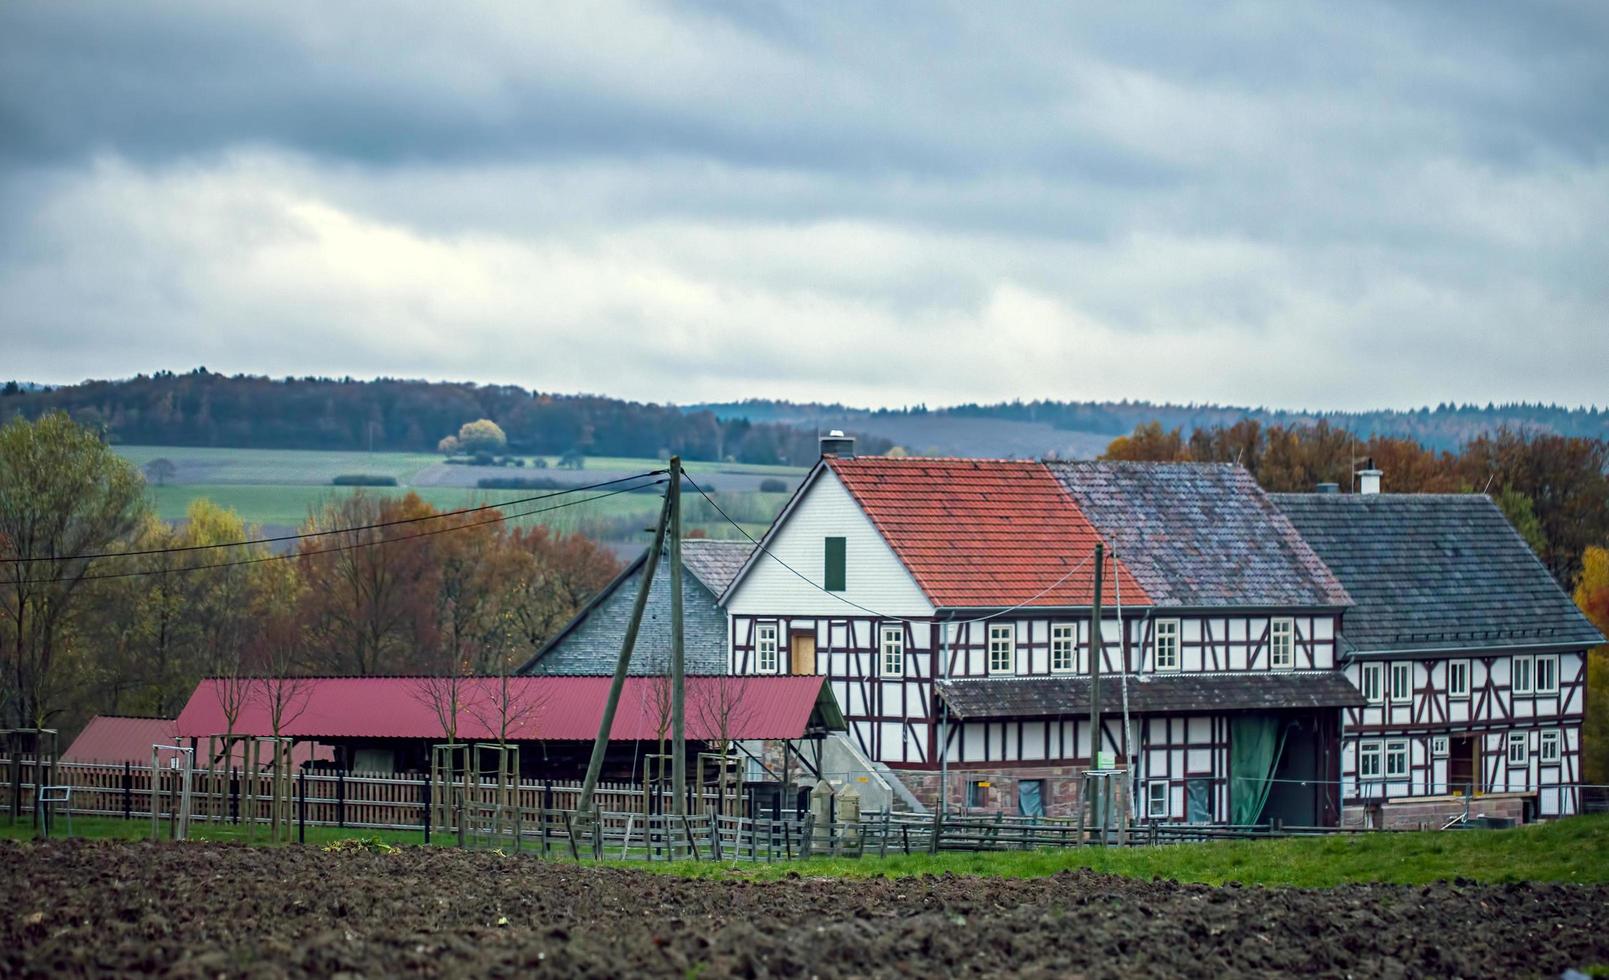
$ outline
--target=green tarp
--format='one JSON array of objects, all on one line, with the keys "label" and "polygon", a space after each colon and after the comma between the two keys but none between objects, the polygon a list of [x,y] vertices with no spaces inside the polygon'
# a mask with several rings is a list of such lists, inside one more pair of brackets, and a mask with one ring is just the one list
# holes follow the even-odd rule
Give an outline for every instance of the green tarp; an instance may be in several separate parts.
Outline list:
[{"label": "green tarp", "polygon": [[1271,780],[1283,748],[1284,732],[1277,718],[1263,715],[1253,715],[1233,719],[1231,726],[1230,761],[1231,791],[1231,823],[1248,826],[1256,821],[1266,803],[1272,784]]}]

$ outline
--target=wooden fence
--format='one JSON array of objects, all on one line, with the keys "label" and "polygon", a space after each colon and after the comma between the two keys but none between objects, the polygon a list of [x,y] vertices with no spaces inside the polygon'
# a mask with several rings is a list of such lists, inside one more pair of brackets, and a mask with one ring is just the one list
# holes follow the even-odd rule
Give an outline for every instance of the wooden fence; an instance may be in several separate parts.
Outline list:
[{"label": "wooden fence", "polygon": [[[1363,828],[1146,822],[1100,830],[1072,818],[963,814],[866,813],[857,822],[818,821],[810,815],[743,814],[743,801],[734,789],[720,795],[710,786],[689,793],[688,816],[674,815],[668,794],[646,794],[641,784],[603,783],[595,790],[592,813],[578,813],[579,783],[522,779],[516,791],[504,797],[494,782],[472,783],[467,792],[454,788],[450,826],[431,826],[430,782],[422,776],[313,771],[296,774],[292,823],[365,829],[414,830],[461,843],[579,859],[785,861],[822,855],[847,856],[936,853],[943,851],[1019,851],[1099,845],[1162,845],[1217,840],[1404,832]],[[159,818],[172,818],[179,795],[180,772],[170,769],[61,762],[56,771],[57,784],[73,786],[70,804],[57,804],[54,813],[148,820],[154,807]],[[192,772],[191,822],[268,822],[269,775]],[[0,788],[1,813],[33,814],[33,786],[25,782],[16,794],[9,783]],[[10,772],[6,760],[0,759],[0,772]]]}]

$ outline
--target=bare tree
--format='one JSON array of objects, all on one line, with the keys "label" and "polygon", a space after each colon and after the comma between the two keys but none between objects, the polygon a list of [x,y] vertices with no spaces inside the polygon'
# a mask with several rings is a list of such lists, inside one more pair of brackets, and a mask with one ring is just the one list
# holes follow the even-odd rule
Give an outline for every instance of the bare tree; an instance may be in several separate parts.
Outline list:
[{"label": "bare tree", "polygon": [[745,677],[729,674],[689,678],[688,699],[692,709],[692,714],[701,733],[711,740],[720,754],[719,773],[719,796],[724,801],[729,781],[729,764],[736,733],[746,728],[753,715],[754,708],[746,699],[747,686]]}]

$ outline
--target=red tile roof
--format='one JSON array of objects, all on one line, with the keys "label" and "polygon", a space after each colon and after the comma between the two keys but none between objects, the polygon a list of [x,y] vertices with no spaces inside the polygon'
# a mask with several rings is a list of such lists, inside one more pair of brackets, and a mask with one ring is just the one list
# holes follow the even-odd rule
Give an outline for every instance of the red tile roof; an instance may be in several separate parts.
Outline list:
[{"label": "red tile roof", "polygon": [[[298,738],[374,738],[443,739],[443,728],[430,702],[431,679],[415,677],[307,677],[282,734]],[[710,709],[723,704],[738,705],[729,715],[727,736],[736,739],[795,739],[801,737],[826,686],[825,678],[813,676],[703,677],[687,678],[687,738],[706,741],[719,734]],[[514,740],[591,740],[596,736],[611,678],[595,676],[524,676],[509,678],[511,714],[519,716],[509,731]],[[659,736],[655,677],[629,677],[625,682],[611,733],[612,740],[653,740]],[[494,739],[499,678],[472,678],[461,681],[457,733],[464,742]],[[207,679],[198,685],[176,722],[182,737],[203,737],[223,733],[226,727],[216,690],[217,680]],[[268,713],[261,699],[251,698],[232,729],[248,735],[271,735]]]},{"label": "red tile roof", "polygon": [[[1093,550],[1100,537],[1060,483],[1042,463],[1031,461],[925,458],[858,457],[827,460],[827,464],[855,498],[936,607],[1001,608],[1024,604],[1039,606],[1086,606],[1092,602]],[[1120,562],[1108,562],[1102,601],[1114,604],[1119,587],[1124,606],[1150,604],[1145,592]]]}]

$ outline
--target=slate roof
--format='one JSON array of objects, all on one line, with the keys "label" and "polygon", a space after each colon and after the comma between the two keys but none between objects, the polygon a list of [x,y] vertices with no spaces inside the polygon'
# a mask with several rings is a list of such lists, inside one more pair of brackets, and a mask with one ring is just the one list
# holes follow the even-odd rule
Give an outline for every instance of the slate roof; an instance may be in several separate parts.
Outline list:
[{"label": "slate roof", "polygon": [[[1181,607],[1330,607],[1350,604],[1347,590],[1243,467],[1234,464],[1101,462],[1051,462],[1046,464],[1101,535],[1115,548],[1155,605]],[[1131,601],[1125,587],[1123,602]]]},{"label": "slate roof", "polygon": [[[1362,706],[1362,696],[1340,671],[1239,672],[1132,675],[1128,677],[1128,698],[1131,715],[1196,711],[1269,710]],[[954,718],[1040,717],[1088,714],[1091,682],[1087,676],[1038,676],[1030,677],[956,678],[937,682],[937,690]],[[1122,684],[1117,676],[1103,676],[1101,687],[1102,710],[1117,713],[1122,711]]]},{"label": "slate roof", "polygon": [[1591,647],[1604,639],[1580,612],[1489,498],[1480,494],[1313,494],[1272,494],[1273,499],[1343,583],[1357,605],[1343,617],[1342,637],[1351,652],[1503,649],[1554,646]]},{"label": "slate roof", "polygon": [[743,566],[754,549],[752,542],[744,540],[684,539],[682,543],[683,567],[696,576],[713,595],[719,597],[731,583]]},{"label": "slate roof", "polygon": [[[519,672],[525,674],[584,675],[613,674],[639,585],[646,549],[562,628]],[[688,674],[718,674],[726,672],[728,637],[727,616],[716,600],[721,591],[708,583],[719,580],[733,560],[727,542],[694,541],[683,541],[683,590],[684,657]],[[669,559],[667,552],[655,573],[628,671],[634,675],[664,674],[670,661],[671,617]]]},{"label": "slate roof", "polygon": [[[823,461],[846,487],[934,605],[943,608],[1001,608],[1025,604],[1032,606],[1087,606],[1092,602],[1093,548],[1100,539],[1092,525],[1042,463],[1031,461],[931,458],[829,457]],[[1119,561],[1117,568],[1125,605],[1146,605],[1146,592]],[[1105,586],[1109,595],[1113,588],[1110,576]]]}]

